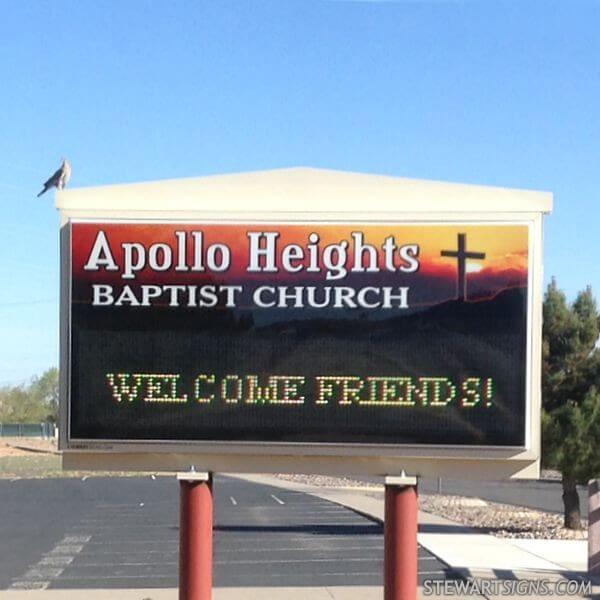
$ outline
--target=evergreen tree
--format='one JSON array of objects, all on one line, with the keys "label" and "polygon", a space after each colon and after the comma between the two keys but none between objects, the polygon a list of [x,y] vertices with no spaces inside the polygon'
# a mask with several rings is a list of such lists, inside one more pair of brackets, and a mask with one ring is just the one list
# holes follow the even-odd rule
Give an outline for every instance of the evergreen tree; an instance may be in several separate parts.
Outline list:
[{"label": "evergreen tree", "polygon": [[564,294],[553,279],[547,290],[544,301],[543,366],[542,392],[543,396],[542,425],[542,452],[544,465],[558,469],[562,476],[565,528],[581,529],[580,504],[576,486],[600,475],[600,363],[600,351],[597,346],[600,333],[600,321],[595,300],[589,287],[578,295],[574,303],[570,307]]}]

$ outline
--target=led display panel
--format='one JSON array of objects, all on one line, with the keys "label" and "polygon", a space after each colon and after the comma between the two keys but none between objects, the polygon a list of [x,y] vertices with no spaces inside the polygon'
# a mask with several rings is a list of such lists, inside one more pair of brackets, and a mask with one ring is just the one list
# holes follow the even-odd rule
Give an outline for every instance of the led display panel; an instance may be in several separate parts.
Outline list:
[{"label": "led display panel", "polygon": [[70,225],[68,440],[205,441],[523,447],[526,442],[530,232],[527,223],[328,223],[150,222],[116,221],[72,221]]}]

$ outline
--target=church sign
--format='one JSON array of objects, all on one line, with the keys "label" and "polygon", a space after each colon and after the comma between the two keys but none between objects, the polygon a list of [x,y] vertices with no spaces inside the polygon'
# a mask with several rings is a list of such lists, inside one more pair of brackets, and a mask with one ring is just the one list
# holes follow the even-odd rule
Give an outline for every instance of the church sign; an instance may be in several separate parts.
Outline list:
[{"label": "church sign", "polygon": [[[67,464],[80,465],[82,460],[106,467],[116,455],[132,468],[179,467],[187,461],[212,470],[348,472],[390,473],[396,465],[430,474],[453,471],[447,466],[480,457],[490,468],[503,464],[505,474],[531,475],[537,469],[539,433],[539,313],[540,214],[452,214],[445,218],[433,212],[407,210],[368,217],[357,209],[336,215],[315,211],[291,215],[257,209],[255,215],[238,212],[176,211],[165,202],[162,213],[150,214],[132,200],[128,209],[92,206],[82,189],[83,203],[63,209],[63,415],[67,426],[61,441]],[[93,190],[109,199],[117,187]],[[324,175],[307,171],[307,182]]]}]

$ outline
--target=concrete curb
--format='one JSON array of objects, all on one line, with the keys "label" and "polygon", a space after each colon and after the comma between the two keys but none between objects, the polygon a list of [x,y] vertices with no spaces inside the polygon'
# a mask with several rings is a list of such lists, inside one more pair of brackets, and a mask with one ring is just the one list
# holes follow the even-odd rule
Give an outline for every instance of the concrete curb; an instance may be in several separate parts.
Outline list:
[{"label": "concrete curb", "polygon": [[[377,600],[381,600],[382,594],[382,589],[378,587],[336,588],[317,587],[303,588],[213,588],[212,600],[308,600]],[[80,600],[84,598],[88,600],[176,600],[178,596],[178,589],[134,589],[90,590],[86,589],[60,590],[12,591],[0,592],[0,599],[5,600]]]},{"label": "concrete curb", "polygon": [[[330,587],[314,587],[294,588],[290,587],[262,588],[213,588],[213,600],[383,600],[383,586],[352,586],[342,587],[332,586]],[[178,589],[109,589],[99,590],[77,589],[63,589],[59,590],[0,591],[0,600],[80,600],[84,598],[88,600],[176,600],[178,596]],[[444,600],[449,597],[442,595],[424,595],[423,588],[419,588],[419,598],[433,598],[437,600]],[[470,600],[477,600],[482,597],[470,595]],[[452,594],[452,600],[456,600],[457,596]]]}]

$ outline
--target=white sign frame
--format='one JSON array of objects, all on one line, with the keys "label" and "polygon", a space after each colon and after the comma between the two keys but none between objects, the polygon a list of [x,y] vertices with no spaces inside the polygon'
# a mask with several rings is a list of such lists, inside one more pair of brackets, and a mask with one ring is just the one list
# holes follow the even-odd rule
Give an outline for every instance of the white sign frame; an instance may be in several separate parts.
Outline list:
[{"label": "white sign frame", "polygon": [[[545,193],[419,181],[305,169],[294,169],[270,172],[64,191],[57,194],[57,204],[61,212],[61,347],[60,422],[68,425],[60,428],[59,442],[65,469],[80,469],[162,471],[183,471],[193,464],[198,469],[217,472],[285,472],[386,475],[404,471],[420,475],[471,478],[538,477],[540,450],[542,257],[542,216],[551,210],[552,195]],[[524,446],[475,446],[252,442],[71,440],[69,436],[70,294],[70,224],[82,221],[230,223],[329,224],[358,223],[368,225],[396,223],[406,224],[527,225],[529,229],[527,396],[526,440]],[[291,207],[300,196],[308,203],[315,202],[321,210],[298,211],[274,210],[275,201]],[[199,210],[190,206],[203,201],[220,210]],[[439,210],[443,197],[451,200],[452,210]],[[367,196],[370,211],[364,210]]]}]

